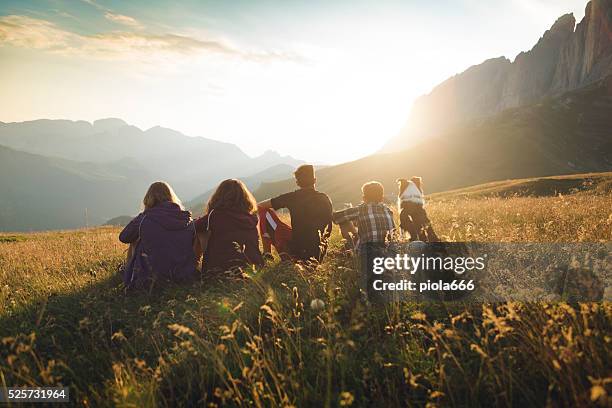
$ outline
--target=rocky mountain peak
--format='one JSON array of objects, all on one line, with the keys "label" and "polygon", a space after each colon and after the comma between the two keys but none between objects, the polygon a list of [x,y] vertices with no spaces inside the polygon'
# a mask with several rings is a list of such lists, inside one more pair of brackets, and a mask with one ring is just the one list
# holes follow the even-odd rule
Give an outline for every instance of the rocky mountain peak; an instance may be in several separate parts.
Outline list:
[{"label": "rocky mountain peak", "polygon": [[558,33],[566,35],[573,33],[575,27],[576,21],[573,13],[568,13],[559,17],[547,32],[545,32],[544,37],[551,35],[558,34]]},{"label": "rocky mountain peak", "polygon": [[562,48],[551,85],[550,94],[557,94],[590,84],[612,74],[612,0],[593,0],[587,4],[584,17],[576,27],[575,31]]},{"label": "rocky mountain peak", "polygon": [[402,132],[388,144],[385,150],[407,147],[413,141],[423,137],[439,135],[455,126],[477,119],[488,117],[507,109],[534,104],[546,97],[552,97],[587,86],[612,74],[612,0],[592,0],[587,4],[584,18],[576,25],[576,18],[570,13],[560,16],[530,50],[518,54],[512,63],[502,57],[488,60],[448,79],[435,87],[430,94],[420,97],[415,102],[407,125]]}]

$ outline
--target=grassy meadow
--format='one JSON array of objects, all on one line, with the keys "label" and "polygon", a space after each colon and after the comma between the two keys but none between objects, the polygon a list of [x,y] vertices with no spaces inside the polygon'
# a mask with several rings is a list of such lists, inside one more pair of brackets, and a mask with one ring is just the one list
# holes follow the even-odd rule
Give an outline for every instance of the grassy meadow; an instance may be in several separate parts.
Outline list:
[{"label": "grassy meadow", "polygon": [[[243,277],[205,278],[194,284],[125,295],[117,270],[127,250],[117,239],[119,230],[111,227],[71,231],[0,235],[0,386],[46,386],[62,384],[70,387],[73,404],[85,406],[252,406],[256,407],[349,406],[609,406],[612,402],[612,305],[608,303],[509,303],[476,305],[399,303],[382,306],[366,305],[358,294],[357,273],[352,258],[343,253],[338,230],[334,234],[326,262],[314,271],[276,260],[260,270],[246,270]],[[482,190],[435,195],[427,208],[437,233],[446,241],[531,242],[610,242],[612,237],[612,195],[609,176],[594,187],[550,195],[482,194]],[[325,308],[315,312],[309,305],[314,298],[325,300]]]}]

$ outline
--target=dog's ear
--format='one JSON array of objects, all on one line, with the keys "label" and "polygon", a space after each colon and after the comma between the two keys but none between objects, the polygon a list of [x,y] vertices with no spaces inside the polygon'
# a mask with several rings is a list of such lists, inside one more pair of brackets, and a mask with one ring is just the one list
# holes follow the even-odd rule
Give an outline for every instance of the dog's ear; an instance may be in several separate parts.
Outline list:
[{"label": "dog's ear", "polygon": [[408,184],[408,180],[404,178],[399,178],[395,180],[398,185],[399,193],[401,195],[407,186]]},{"label": "dog's ear", "polygon": [[412,182],[417,186],[419,190],[423,191],[422,186],[422,178],[418,176],[413,176],[411,179]]}]

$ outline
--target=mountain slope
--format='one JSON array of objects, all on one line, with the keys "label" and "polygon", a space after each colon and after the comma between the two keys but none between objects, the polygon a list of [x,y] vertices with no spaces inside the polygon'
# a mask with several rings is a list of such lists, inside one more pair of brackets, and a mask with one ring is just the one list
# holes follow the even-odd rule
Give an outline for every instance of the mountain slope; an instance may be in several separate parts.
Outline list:
[{"label": "mountain slope", "polygon": [[123,163],[105,165],[51,158],[18,151],[0,146],[0,161],[2,170],[0,174],[0,231],[15,231],[77,228],[87,225],[97,225],[117,214],[136,213],[147,185],[151,180],[151,176],[146,172]]},{"label": "mountain slope", "polygon": [[455,126],[464,124],[472,120],[490,116],[511,108],[533,104],[545,97],[553,97],[594,83],[612,74],[612,0],[593,0],[587,4],[584,19],[576,26],[572,13],[561,16],[530,51],[520,53],[513,62],[503,57],[488,60],[448,79],[434,88],[430,93],[417,99],[412,109],[408,123],[402,132],[386,144],[383,150],[389,152],[408,147],[423,138],[438,136]]},{"label": "mountain slope", "polygon": [[610,195],[612,191],[612,172],[603,172],[571,175],[497,181],[428,195],[431,200],[445,200],[461,198],[466,198],[470,199],[486,197],[514,197],[518,196],[541,197],[576,194],[587,194]]},{"label": "mountain slope", "polygon": [[[425,192],[430,193],[498,180],[579,173],[612,171],[612,75],[604,80],[581,89],[525,107],[509,109],[495,116],[458,126],[435,138],[427,138],[411,148],[393,153],[384,153],[371,156],[352,162],[323,169],[317,175],[319,189],[329,194],[337,208],[346,202],[356,203],[360,201],[360,186],[367,181],[376,180],[383,182],[389,198],[395,194],[395,178],[416,175],[424,176]],[[256,193],[257,199],[263,199],[295,188],[293,180],[288,179],[277,183],[264,183]]]}]

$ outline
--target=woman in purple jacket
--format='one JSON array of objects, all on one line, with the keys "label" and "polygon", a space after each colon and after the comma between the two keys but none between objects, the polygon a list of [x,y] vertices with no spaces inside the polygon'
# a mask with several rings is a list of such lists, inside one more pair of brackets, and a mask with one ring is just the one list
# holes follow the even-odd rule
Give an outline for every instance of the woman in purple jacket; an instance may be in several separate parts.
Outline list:
[{"label": "woman in purple jacket", "polygon": [[160,280],[171,281],[185,281],[195,277],[196,268],[193,244],[195,236],[195,227],[189,211],[184,211],[178,198],[170,186],[164,182],[154,182],[149,188],[143,200],[144,210],[125,227],[118,237],[122,243],[130,244],[131,254],[123,270],[123,278],[127,287],[140,287],[148,285]]},{"label": "woman in purple jacket", "polygon": [[263,260],[259,247],[257,207],[256,201],[242,181],[234,179],[228,179],[221,183],[209,200],[203,217],[195,221],[196,228],[199,234],[208,234],[208,241],[205,249],[203,261],[203,271],[210,272],[218,272],[253,264],[262,266]]}]

